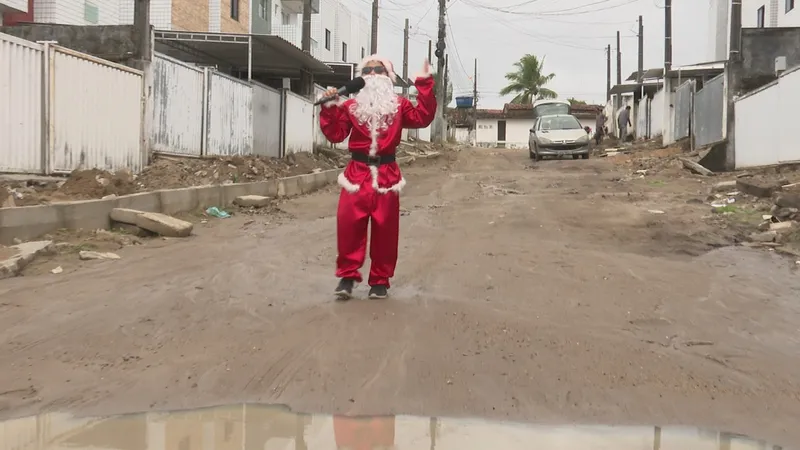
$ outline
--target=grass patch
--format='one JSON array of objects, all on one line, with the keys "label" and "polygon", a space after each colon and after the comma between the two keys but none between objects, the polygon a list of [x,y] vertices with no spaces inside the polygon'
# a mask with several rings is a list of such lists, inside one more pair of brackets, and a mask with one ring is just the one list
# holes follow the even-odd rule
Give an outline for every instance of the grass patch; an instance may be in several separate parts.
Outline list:
[{"label": "grass patch", "polygon": [[650,180],[652,181],[648,181],[648,184],[652,186],[665,186],[666,184],[667,183],[661,180]]}]

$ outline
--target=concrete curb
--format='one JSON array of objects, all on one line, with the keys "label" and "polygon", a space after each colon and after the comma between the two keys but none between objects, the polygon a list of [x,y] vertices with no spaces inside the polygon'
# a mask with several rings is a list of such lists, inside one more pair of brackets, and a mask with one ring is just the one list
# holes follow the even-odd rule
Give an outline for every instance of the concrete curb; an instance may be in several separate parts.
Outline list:
[{"label": "concrete curb", "polygon": [[[110,213],[113,208],[125,208],[148,212],[153,212],[171,215],[202,209],[212,206],[227,207],[233,204],[234,199],[240,196],[251,195],[274,197],[289,197],[310,193],[337,182],[337,178],[342,169],[334,169],[321,172],[259,182],[204,186],[146,192],[106,199],[87,200],[35,206],[0,208],[0,245],[11,245],[15,239],[27,241],[61,229],[109,229],[111,225]],[[398,158],[398,164],[405,165],[417,159],[432,159],[440,156],[439,152],[423,155]]]},{"label": "concrete curb", "polygon": [[22,207],[0,208],[0,244],[9,245],[16,239],[24,241],[31,240],[60,229],[107,229],[111,227],[110,211],[115,208],[126,208],[149,212],[156,212],[171,215],[213,206],[224,207],[230,206],[236,197],[247,195],[257,195],[273,197],[287,197],[305,194],[318,190],[336,181],[341,169],[333,169],[327,171],[259,182],[193,187],[146,192],[106,199],[68,202],[46,205]]}]

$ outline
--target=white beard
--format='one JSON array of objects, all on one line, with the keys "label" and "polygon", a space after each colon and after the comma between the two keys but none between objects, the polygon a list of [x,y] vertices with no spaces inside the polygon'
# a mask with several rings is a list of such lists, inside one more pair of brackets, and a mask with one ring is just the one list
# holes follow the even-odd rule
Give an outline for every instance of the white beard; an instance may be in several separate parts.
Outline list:
[{"label": "white beard", "polygon": [[356,94],[354,103],[351,108],[351,112],[362,125],[368,123],[379,128],[384,129],[393,122],[395,115],[397,114],[399,103],[397,95],[394,91],[394,87],[390,77],[383,75],[368,75],[363,77],[365,81],[365,87]]}]

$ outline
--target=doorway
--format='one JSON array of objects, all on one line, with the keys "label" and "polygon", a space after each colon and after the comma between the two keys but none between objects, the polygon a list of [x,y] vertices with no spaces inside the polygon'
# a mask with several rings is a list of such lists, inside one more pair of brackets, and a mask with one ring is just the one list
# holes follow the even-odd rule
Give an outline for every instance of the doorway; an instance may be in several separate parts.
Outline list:
[{"label": "doorway", "polygon": [[499,120],[497,127],[497,141],[499,147],[504,147],[506,139],[506,120]]}]

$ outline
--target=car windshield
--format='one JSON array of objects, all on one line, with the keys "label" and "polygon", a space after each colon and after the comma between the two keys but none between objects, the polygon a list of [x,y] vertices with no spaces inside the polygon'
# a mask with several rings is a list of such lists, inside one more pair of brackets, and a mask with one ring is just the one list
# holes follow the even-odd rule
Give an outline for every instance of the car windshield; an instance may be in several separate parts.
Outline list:
[{"label": "car windshield", "polygon": [[534,114],[539,117],[543,116],[552,115],[565,114],[569,114],[569,105],[561,103],[547,103],[545,104],[537,105],[534,109]]},{"label": "car windshield", "polygon": [[540,130],[559,130],[582,129],[581,125],[573,116],[557,116],[555,117],[545,117],[541,119],[540,126]]}]

